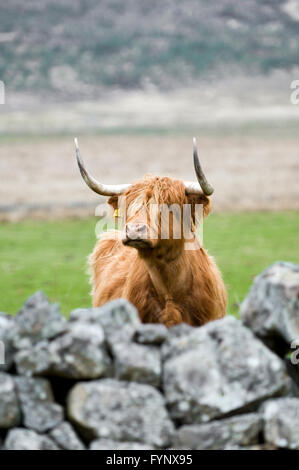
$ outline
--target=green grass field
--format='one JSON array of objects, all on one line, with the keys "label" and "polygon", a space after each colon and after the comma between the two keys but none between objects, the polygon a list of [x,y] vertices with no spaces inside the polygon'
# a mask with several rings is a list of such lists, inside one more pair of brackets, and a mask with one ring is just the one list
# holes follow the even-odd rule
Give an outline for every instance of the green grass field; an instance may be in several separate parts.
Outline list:
[{"label": "green grass field", "polygon": [[[28,296],[40,289],[44,290],[50,300],[60,302],[63,313],[67,315],[71,309],[91,305],[90,292],[86,270],[86,258],[95,243],[95,218],[84,220],[69,220],[52,222],[43,222],[29,221],[12,224],[0,224],[0,272],[1,280],[0,311],[16,313]],[[261,213],[223,214],[213,214],[206,220],[204,228],[204,245],[215,258],[221,269],[229,292],[229,313],[238,314],[238,306],[248,291],[254,276],[276,260],[284,260],[299,263],[298,237],[299,231],[299,212],[273,213]]]}]

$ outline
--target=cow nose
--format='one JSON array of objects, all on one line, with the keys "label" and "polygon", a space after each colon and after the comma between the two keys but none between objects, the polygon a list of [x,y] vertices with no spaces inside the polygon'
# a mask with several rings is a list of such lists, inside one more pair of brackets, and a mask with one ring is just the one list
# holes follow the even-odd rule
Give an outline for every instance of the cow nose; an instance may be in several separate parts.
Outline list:
[{"label": "cow nose", "polygon": [[126,225],[126,237],[131,240],[135,240],[142,239],[146,236],[147,229],[147,225],[142,223],[134,224],[130,224],[130,223]]}]

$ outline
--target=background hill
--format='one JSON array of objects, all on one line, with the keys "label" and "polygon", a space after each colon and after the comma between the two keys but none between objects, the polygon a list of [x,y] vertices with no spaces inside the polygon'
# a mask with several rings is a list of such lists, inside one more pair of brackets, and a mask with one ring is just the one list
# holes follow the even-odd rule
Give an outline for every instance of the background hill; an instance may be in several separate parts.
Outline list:
[{"label": "background hill", "polygon": [[298,64],[299,43],[296,39],[299,22],[299,3],[295,0],[221,0],[214,2],[203,0],[87,0],[11,0],[0,6],[0,78],[11,91],[38,93],[57,99],[82,99],[99,95],[109,89],[157,89],[162,91],[195,84],[201,79],[218,78],[229,73],[256,74],[266,75],[278,69],[287,71]]}]

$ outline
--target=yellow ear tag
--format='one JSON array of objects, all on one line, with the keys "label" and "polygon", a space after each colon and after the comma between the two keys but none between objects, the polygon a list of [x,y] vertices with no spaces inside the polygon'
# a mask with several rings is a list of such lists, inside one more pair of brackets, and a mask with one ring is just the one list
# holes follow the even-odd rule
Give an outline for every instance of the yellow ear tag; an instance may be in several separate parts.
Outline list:
[{"label": "yellow ear tag", "polygon": [[120,217],[120,211],[121,210],[117,209],[115,210],[113,215],[115,216],[113,217]]}]

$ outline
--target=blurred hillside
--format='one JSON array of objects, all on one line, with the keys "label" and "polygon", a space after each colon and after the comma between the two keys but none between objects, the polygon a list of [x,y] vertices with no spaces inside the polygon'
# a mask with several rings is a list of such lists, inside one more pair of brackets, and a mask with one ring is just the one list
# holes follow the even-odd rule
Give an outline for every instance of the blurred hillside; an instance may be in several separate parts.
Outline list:
[{"label": "blurred hillside", "polygon": [[116,89],[166,90],[195,85],[199,79],[214,77],[240,69],[243,74],[267,75],[275,70],[289,70],[298,64],[299,43],[296,39],[299,22],[299,2],[295,0],[221,0],[215,2],[204,0],[83,0],[11,0],[0,5],[0,78],[11,92],[33,93],[59,100],[75,99],[80,100],[102,95],[107,90]]}]

